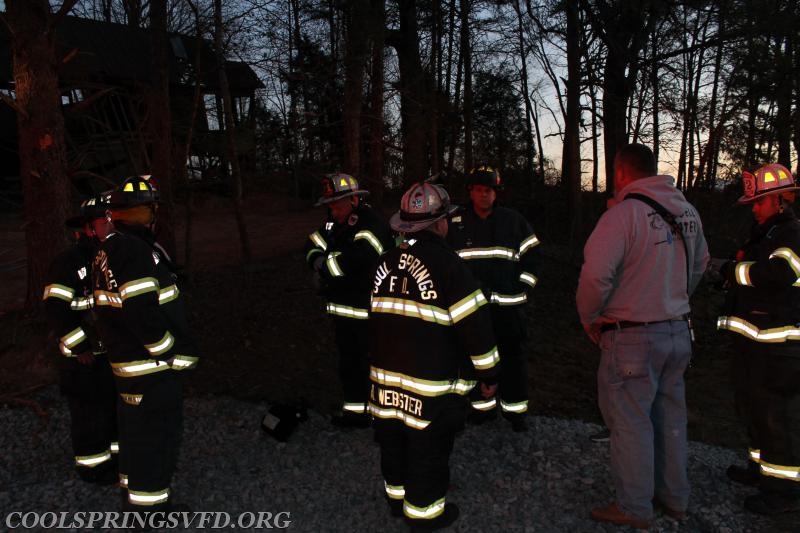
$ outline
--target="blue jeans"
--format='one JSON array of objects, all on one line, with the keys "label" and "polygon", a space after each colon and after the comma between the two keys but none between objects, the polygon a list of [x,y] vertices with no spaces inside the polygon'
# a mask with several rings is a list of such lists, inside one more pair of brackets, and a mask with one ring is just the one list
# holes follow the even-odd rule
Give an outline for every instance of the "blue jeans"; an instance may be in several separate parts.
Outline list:
[{"label": "blue jeans", "polygon": [[611,433],[610,449],[612,474],[618,506],[627,513],[641,519],[652,519],[654,497],[673,510],[686,511],[690,489],[687,472],[687,415],[685,397],[684,373],[691,359],[691,342],[687,322],[673,321],[609,331],[602,334],[600,345],[602,350],[598,378],[599,405],[605,422]]}]

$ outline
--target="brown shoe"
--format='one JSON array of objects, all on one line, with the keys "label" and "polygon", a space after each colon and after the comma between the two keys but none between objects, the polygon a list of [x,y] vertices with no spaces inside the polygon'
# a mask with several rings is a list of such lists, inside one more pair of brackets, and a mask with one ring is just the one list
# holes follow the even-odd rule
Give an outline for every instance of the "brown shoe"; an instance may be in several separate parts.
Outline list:
[{"label": "brown shoe", "polygon": [[654,499],[653,502],[654,508],[659,511],[666,516],[676,521],[681,522],[687,520],[688,516],[686,512],[674,509],[667,506],[657,499]]},{"label": "brown shoe", "polygon": [[591,518],[596,521],[612,523],[618,525],[627,525],[637,529],[647,529],[652,525],[652,521],[635,517],[626,513],[618,507],[617,502],[613,502],[605,507],[591,509]]}]

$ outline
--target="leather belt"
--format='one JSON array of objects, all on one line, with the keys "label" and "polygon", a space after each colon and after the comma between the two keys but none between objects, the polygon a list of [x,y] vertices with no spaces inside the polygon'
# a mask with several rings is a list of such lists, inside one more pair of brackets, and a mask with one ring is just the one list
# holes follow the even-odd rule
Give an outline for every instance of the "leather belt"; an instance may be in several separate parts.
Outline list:
[{"label": "leather belt", "polygon": [[640,327],[678,321],[687,321],[686,315],[682,315],[680,316],[664,320],[647,322],[623,321],[605,323],[600,326],[600,331],[603,332],[614,330],[624,329],[634,327]]}]

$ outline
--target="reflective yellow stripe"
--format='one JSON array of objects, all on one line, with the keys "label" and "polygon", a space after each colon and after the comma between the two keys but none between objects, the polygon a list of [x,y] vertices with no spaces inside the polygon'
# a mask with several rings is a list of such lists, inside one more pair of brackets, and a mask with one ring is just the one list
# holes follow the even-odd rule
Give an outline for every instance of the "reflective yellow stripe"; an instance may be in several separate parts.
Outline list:
[{"label": "reflective yellow stripe", "polygon": [[729,317],[723,316],[718,318],[717,327],[735,332],[758,342],[773,343],[784,342],[790,340],[800,340],[800,328],[793,326],[788,326],[765,329],[762,330],[749,322],[737,317]]},{"label": "reflective yellow stripe", "polygon": [[400,373],[389,371],[371,366],[370,371],[370,377],[376,383],[384,386],[395,387],[424,396],[431,397],[439,396],[452,393],[463,395],[469,392],[475,385],[475,381],[461,380],[463,379],[436,381],[416,378]]},{"label": "reflective yellow stripe", "polygon": [[447,311],[438,307],[419,303],[412,300],[407,300],[396,298],[382,297],[372,298],[371,307],[372,311],[376,313],[381,313],[394,314],[416,318],[443,325],[451,325],[451,318]]},{"label": "reflective yellow stripe", "polygon": [[365,320],[369,318],[369,311],[366,309],[358,308],[331,303],[327,303],[326,306],[327,313],[344,317]]},{"label": "reflective yellow stripe", "polygon": [[504,259],[512,261],[518,261],[518,255],[514,250],[504,247],[489,247],[487,248],[470,248],[458,250],[457,252],[460,257],[465,260],[482,259]]},{"label": "reflective yellow stripe", "polygon": [[535,234],[530,235],[530,236],[523,240],[521,244],[520,243],[519,254],[521,256],[528,250],[540,244],[539,240]]},{"label": "reflective yellow stripe", "polygon": [[443,497],[430,505],[425,507],[418,507],[411,504],[407,501],[404,501],[404,513],[408,516],[415,519],[426,519],[426,520],[435,518],[443,513],[445,506],[445,498]]},{"label": "reflective yellow stripe", "polygon": [[749,451],[750,460],[757,463],[760,463],[760,451],[761,450],[757,449],[750,448]]},{"label": "reflective yellow stripe", "polygon": [[735,265],[735,274],[736,282],[740,285],[749,286],[753,286],[749,276],[749,271],[750,267],[755,263],[753,262],[740,262]]},{"label": "reflective yellow stripe", "polygon": [[313,244],[319,248],[323,251],[327,251],[327,243],[318,231],[309,235],[309,239],[313,242]]},{"label": "reflective yellow stripe", "polygon": [[336,251],[329,254],[326,260],[326,263],[329,271],[333,277],[340,277],[344,276],[344,274],[338,263],[336,259],[337,256],[341,255],[341,252]]},{"label": "reflective yellow stripe", "polygon": [[179,291],[176,285],[173,284],[165,288],[158,291],[158,297],[159,305],[161,305],[176,299],[179,295]]},{"label": "reflective yellow stripe", "polygon": [[383,408],[370,402],[368,406],[369,411],[374,417],[385,419],[397,419],[403,421],[408,426],[415,429],[425,429],[430,423],[430,421],[422,420],[411,416],[401,410],[393,408]]},{"label": "reflective yellow stripe", "polygon": [[509,306],[518,305],[527,302],[527,295],[524,293],[513,295],[506,295],[492,292],[490,299],[491,303],[496,304],[500,306]]},{"label": "reflective yellow stripe", "polygon": [[800,286],[800,258],[790,248],[782,247],[775,250],[769,257],[770,259],[775,258],[780,258],[787,261],[798,279],[794,282],[793,286]]},{"label": "reflective yellow stripe", "polygon": [[325,253],[318,248],[311,248],[306,255],[306,263],[310,262],[310,258],[315,255],[319,254],[323,254]]},{"label": "reflective yellow stripe", "polygon": [[366,406],[363,402],[359,403],[349,403],[345,402],[342,407],[343,411],[351,412],[359,414],[362,414],[366,412]]},{"label": "reflective yellow stripe", "polygon": [[125,488],[127,488],[128,484],[128,476],[124,474],[120,473],[119,476],[119,483],[120,487]]},{"label": "reflective yellow stripe", "polygon": [[768,463],[764,461],[760,461],[760,465],[761,473],[767,476],[795,481],[800,481],[800,466],[793,466],[779,465]]},{"label": "reflective yellow stripe", "polygon": [[75,311],[85,310],[93,307],[94,303],[94,299],[91,295],[87,297],[82,297],[73,299],[70,304],[70,308]]},{"label": "reflective yellow stripe", "polygon": [[524,271],[520,273],[519,279],[520,281],[534,288],[539,279],[534,275],[530,273]]},{"label": "reflective yellow stripe", "polygon": [[472,362],[475,368],[480,370],[494,367],[500,360],[497,347],[495,345],[488,353],[471,356]]},{"label": "reflective yellow stripe", "polygon": [[78,327],[60,338],[60,343],[67,348],[73,348],[88,337],[81,327]]},{"label": "reflective yellow stripe", "polygon": [[126,300],[127,298],[154,291],[158,291],[159,286],[157,280],[151,277],[130,281],[119,288],[119,295],[122,301]]},{"label": "reflective yellow stripe", "polygon": [[169,370],[170,366],[164,361],[140,360],[121,363],[111,363],[113,373],[120,377],[133,377],[162,371]]},{"label": "reflective yellow stripe", "polygon": [[471,404],[474,409],[482,411],[488,411],[495,408],[497,404],[495,397],[490,399],[486,400],[473,401]]},{"label": "reflective yellow stripe", "polygon": [[94,294],[94,299],[97,306],[101,306],[122,307],[122,299],[115,292],[98,290]]},{"label": "reflective yellow stripe", "polygon": [[379,255],[383,254],[384,250],[382,245],[375,235],[371,232],[367,230],[363,230],[356,233],[354,237],[354,241],[362,239],[366,239],[371,245]]},{"label": "reflective yellow stripe", "polygon": [[132,504],[144,506],[150,506],[166,502],[169,497],[169,488],[158,491],[146,492],[129,489],[129,502]]},{"label": "reflective yellow stripe", "polygon": [[167,352],[174,344],[175,340],[171,333],[168,330],[159,341],[149,344],[145,344],[145,348],[150,352],[151,356],[158,356],[163,354]]},{"label": "reflective yellow stripe", "polygon": [[143,394],[132,394],[120,393],[120,396],[125,403],[132,405],[139,405],[143,398]]},{"label": "reflective yellow stripe", "polygon": [[42,301],[48,298],[55,298],[63,300],[67,302],[71,302],[74,295],[74,289],[60,284],[50,284],[44,288]]},{"label": "reflective yellow stripe", "polygon": [[85,456],[75,456],[75,461],[76,465],[86,467],[94,467],[98,465],[111,459],[111,455],[110,451],[106,450],[102,452],[97,454]]},{"label": "reflective yellow stripe", "polygon": [[176,370],[180,370],[191,369],[197,366],[199,358],[198,357],[179,354],[175,356],[172,362],[172,368]]},{"label": "reflective yellow stripe", "polygon": [[511,403],[507,403],[501,400],[500,404],[502,411],[506,412],[517,413],[525,413],[528,409],[528,401],[526,400],[521,402]]},{"label": "reflective yellow stripe", "polygon": [[450,307],[449,311],[451,319],[454,324],[469,315],[487,302],[485,298],[480,290],[477,290]]},{"label": "reflective yellow stripe", "polygon": [[111,454],[115,453],[118,453],[119,451],[119,446],[118,442],[112,442],[111,441],[109,450]]},{"label": "reflective yellow stripe", "polygon": [[388,498],[393,499],[400,500],[404,499],[405,493],[404,486],[390,485],[384,481],[385,489]]}]

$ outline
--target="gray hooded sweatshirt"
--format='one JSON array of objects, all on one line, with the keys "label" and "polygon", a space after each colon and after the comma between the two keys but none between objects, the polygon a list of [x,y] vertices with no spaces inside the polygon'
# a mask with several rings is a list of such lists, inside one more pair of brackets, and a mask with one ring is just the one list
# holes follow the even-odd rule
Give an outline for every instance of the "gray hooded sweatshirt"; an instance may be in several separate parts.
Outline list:
[{"label": "gray hooded sweatshirt", "polygon": [[[689,295],[697,286],[709,260],[707,244],[703,234],[701,220],[696,210],[675,187],[671,176],[659,175],[635,180],[615,194],[616,204],[602,215],[584,248],[584,260],[577,292],[577,306],[581,321],[585,326],[597,322],[631,321],[652,322],[671,319],[690,312]],[[690,276],[687,295],[687,271],[684,248],[679,236],[673,235],[671,228],[648,204],[636,199],[623,200],[626,195],[634,192],[642,194],[655,200],[676,216],[687,242]]]}]

